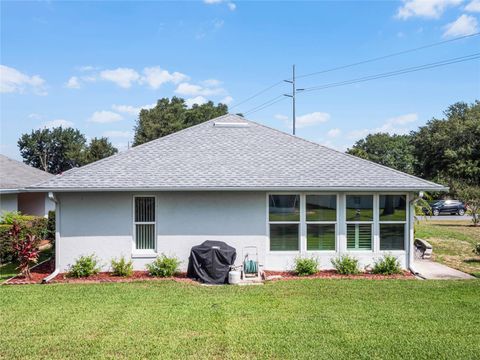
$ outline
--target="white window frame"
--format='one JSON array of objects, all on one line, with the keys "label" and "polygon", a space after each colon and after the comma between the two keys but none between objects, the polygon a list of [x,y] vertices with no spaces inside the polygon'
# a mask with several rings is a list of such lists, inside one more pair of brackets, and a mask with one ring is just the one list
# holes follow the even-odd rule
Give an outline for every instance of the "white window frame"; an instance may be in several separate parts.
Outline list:
[{"label": "white window frame", "polygon": [[[305,212],[302,205],[303,202],[302,197],[303,194],[299,192],[291,192],[287,193],[277,192],[272,193],[267,193],[266,199],[267,233],[267,239],[268,237],[267,246],[267,253],[272,254],[297,254],[301,252],[302,248],[303,238],[302,240],[303,234],[302,223],[304,223]],[[299,206],[300,212],[299,221],[270,221],[269,200],[271,195],[288,195],[299,196]],[[298,224],[298,250],[271,250],[270,242],[270,224]]]},{"label": "white window frame", "polygon": [[[132,237],[132,254],[137,256],[155,257],[157,254],[157,215],[158,211],[157,206],[157,195],[134,195],[132,201],[132,220],[133,224]],[[154,205],[155,213],[155,221],[151,222],[135,222],[135,208],[136,198],[154,198],[155,206]],[[136,249],[136,225],[154,225],[154,249]]]},{"label": "white window frame", "polygon": [[[410,214],[409,198],[409,194],[405,193],[397,192],[391,193],[383,192],[377,194],[378,198],[377,205],[378,232],[377,230],[378,236],[378,251],[384,253],[394,253],[398,254],[401,253],[405,253],[408,246],[408,232],[407,225]],[[380,196],[386,196],[388,195],[400,195],[406,197],[406,206],[405,219],[402,221],[382,221],[380,218]],[[404,224],[404,250],[381,250],[381,232],[380,225],[383,224]]]},{"label": "white window frame", "polygon": [[[339,193],[327,192],[322,193],[316,192],[310,193],[304,193],[303,195],[304,199],[303,204],[305,216],[304,219],[305,249],[306,252],[311,253],[320,253],[324,254],[333,253],[331,254],[338,252],[339,247],[338,240],[338,232],[339,210]],[[336,207],[336,221],[310,221],[306,219],[306,210],[307,203],[306,198],[311,195],[324,196],[328,196],[335,195]],[[335,249],[331,250],[308,250],[308,224],[314,224],[335,225]]]},{"label": "white window frame", "polygon": [[[375,224],[378,217],[378,195],[374,193],[364,193],[366,192],[358,193],[350,193],[345,193],[344,198],[343,210],[345,215],[345,247],[347,252],[353,252],[368,253],[375,252],[375,246],[376,248],[375,239]],[[372,211],[373,221],[347,221],[347,196],[372,196]],[[364,225],[369,224],[371,227],[371,249],[366,250],[362,249],[356,249],[348,248],[348,225],[354,225],[356,224],[360,224]]]}]

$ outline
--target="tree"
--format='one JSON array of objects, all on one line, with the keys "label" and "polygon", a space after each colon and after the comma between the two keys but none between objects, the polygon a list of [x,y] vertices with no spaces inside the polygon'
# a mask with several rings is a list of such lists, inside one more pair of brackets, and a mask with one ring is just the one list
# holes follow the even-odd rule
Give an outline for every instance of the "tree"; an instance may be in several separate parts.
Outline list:
[{"label": "tree", "polygon": [[387,133],[379,133],[375,134],[369,134],[367,137],[356,142],[353,147],[347,150],[347,153],[408,173],[413,175],[414,167],[413,147],[410,135],[391,135]]},{"label": "tree", "polygon": [[86,140],[85,136],[77,129],[57,127],[52,129],[44,129],[34,130],[29,134],[23,134],[19,139],[18,144],[20,151],[25,163],[53,174],[58,174],[71,168],[83,165],[82,159],[84,156],[83,152],[85,148]]},{"label": "tree", "polygon": [[88,146],[85,137],[78,129],[57,127],[52,129],[44,129],[34,130],[29,134],[23,134],[19,139],[18,144],[20,151],[25,163],[53,174],[58,174],[74,167],[78,167],[114,154],[119,151],[105,138],[93,138]]},{"label": "tree", "polygon": [[418,175],[428,179],[449,183],[453,181],[461,181],[468,184],[480,184],[480,103],[477,99],[472,105],[461,102],[451,105],[444,113],[446,119],[432,119],[424,126],[420,127],[418,131],[412,133],[412,142],[414,146],[415,170]]},{"label": "tree", "polygon": [[472,217],[472,221],[475,227],[480,225],[480,185],[470,185],[465,183],[453,181],[452,185],[452,189],[465,204],[467,206],[468,212]]},{"label": "tree", "polygon": [[178,131],[228,113],[228,106],[220,103],[217,105],[210,101],[201,105],[194,104],[190,109],[187,106],[184,99],[176,97],[171,99],[165,98],[160,99],[155,107],[151,109],[142,109],[134,129],[135,131],[133,147]]},{"label": "tree", "polygon": [[113,146],[109,140],[105,137],[98,138],[94,137],[96,138],[92,138],[86,150],[86,155],[85,164],[93,162],[113,155],[117,153],[118,149]]}]

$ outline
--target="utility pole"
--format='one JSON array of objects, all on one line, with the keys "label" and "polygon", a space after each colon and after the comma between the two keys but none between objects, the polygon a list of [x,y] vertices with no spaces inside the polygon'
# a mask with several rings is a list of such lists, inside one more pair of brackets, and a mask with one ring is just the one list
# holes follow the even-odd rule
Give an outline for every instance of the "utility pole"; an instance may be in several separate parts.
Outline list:
[{"label": "utility pole", "polygon": [[283,95],[292,98],[292,109],[293,135],[295,135],[296,129],[296,95],[297,91],[301,91],[305,89],[297,89],[296,86],[295,69],[295,65],[296,64],[292,65],[292,80],[284,80],[285,82],[293,84],[292,85],[292,94],[285,94]]}]

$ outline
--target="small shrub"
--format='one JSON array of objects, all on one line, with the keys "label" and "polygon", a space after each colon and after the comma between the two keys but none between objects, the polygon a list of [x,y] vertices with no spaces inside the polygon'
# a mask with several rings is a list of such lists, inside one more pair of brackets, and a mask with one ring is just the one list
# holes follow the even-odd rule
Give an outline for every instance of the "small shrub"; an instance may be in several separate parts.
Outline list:
[{"label": "small shrub", "polygon": [[133,272],[133,264],[132,260],[128,261],[122,256],[117,262],[116,258],[111,260],[112,274],[115,276],[128,277],[132,276]]},{"label": "small shrub", "polygon": [[371,272],[375,274],[390,275],[403,273],[399,262],[397,258],[391,255],[384,255],[380,260],[376,262]]},{"label": "small shrub", "polygon": [[474,245],[473,253],[479,256],[480,256],[480,243],[476,243],[478,244]]},{"label": "small shrub", "polygon": [[74,264],[70,266],[67,276],[71,277],[79,278],[82,277],[87,277],[99,273],[98,260],[93,254],[88,256],[82,256],[76,260]]},{"label": "small shrub", "polygon": [[305,276],[312,275],[318,272],[318,261],[317,259],[312,257],[310,258],[305,258],[297,257],[295,260],[295,268],[294,270],[297,275],[301,276]]},{"label": "small shrub", "polygon": [[0,224],[0,264],[8,263],[12,261],[14,257],[13,242],[10,232],[12,225],[6,224]]},{"label": "small shrub", "polygon": [[360,272],[359,269],[358,259],[356,259],[347,255],[344,255],[337,258],[332,259],[331,262],[337,272],[340,274],[346,275],[357,274]]},{"label": "small shrub", "polygon": [[175,257],[168,257],[162,253],[157,259],[150,264],[147,264],[146,266],[151,276],[165,277],[169,277],[174,275],[178,272],[178,268],[181,262]]},{"label": "small shrub", "polygon": [[55,216],[55,211],[50,211],[48,212],[47,227],[47,239],[51,240],[51,242],[54,242],[55,238],[56,227]]}]

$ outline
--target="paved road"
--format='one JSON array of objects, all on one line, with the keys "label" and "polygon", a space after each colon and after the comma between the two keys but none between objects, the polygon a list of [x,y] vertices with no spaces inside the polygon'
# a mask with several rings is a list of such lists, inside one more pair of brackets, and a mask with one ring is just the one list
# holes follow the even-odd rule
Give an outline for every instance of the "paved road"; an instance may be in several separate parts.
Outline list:
[{"label": "paved road", "polygon": [[442,221],[463,220],[467,220],[469,221],[473,218],[469,215],[460,216],[456,215],[440,215],[438,216],[433,216],[429,217],[419,216],[417,217],[421,220],[423,220],[426,218],[427,220]]}]

